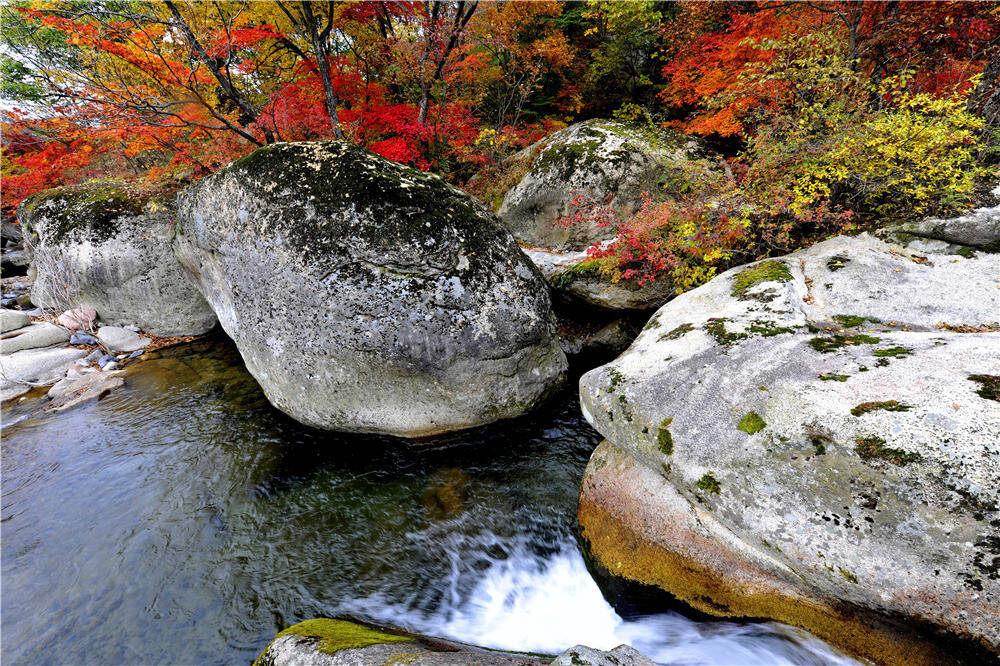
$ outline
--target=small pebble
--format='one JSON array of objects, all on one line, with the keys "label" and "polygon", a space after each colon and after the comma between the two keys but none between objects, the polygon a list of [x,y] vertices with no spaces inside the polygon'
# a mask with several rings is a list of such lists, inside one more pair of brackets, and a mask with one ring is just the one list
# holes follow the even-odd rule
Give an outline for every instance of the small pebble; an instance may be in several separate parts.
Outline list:
[{"label": "small pebble", "polygon": [[128,358],[133,359],[133,358],[137,358],[143,355],[143,350],[136,350],[130,354]]},{"label": "small pebble", "polygon": [[78,331],[72,335],[70,339],[70,344],[75,345],[97,345],[98,343],[97,339],[91,335],[80,331]]},{"label": "small pebble", "polygon": [[83,359],[88,362],[93,362],[97,361],[103,357],[104,353],[99,350],[93,350],[90,354]]},{"label": "small pebble", "polygon": [[101,366],[103,370],[108,365],[112,363],[117,363],[115,357],[109,354],[106,354],[97,360],[97,364]]},{"label": "small pebble", "polygon": [[110,371],[115,369],[119,367],[119,363],[117,361],[113,361],[101,367],[103,371]]},{"label": "small pebble", "polygon": [[132,325],[127,325],[122,327],[133,332],[138,333],[140,332],[140,328],[136,326]]}]

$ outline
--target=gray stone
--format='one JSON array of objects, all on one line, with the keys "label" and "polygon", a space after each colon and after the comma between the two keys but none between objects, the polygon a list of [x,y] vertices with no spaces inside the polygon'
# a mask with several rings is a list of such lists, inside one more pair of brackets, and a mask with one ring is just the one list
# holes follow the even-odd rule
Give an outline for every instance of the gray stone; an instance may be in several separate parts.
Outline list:
[{"label": "gray stone", "polygon": [[265,147],[186,189],[179,199],[180,229],[175,248],[273,405],[311,427],[418,437],[471,427],[522,414],[537,404],[562,380],[567,362],[554,334],[549,296],[542,277],[491,212],[479,202],[435,176],[410,169],[347,144],[318,141]]},{"label": "gray stone", "polygon": [[70,340],[70,333],[63,328],[47,322],[40,322],[16,330],[5,335],[0,342],[0,354],[11,354],[20,350],[42,348],[65,343]]},{"label": "gray stone", "polygon": [[609,651],[603,651],[581,645],[577,645],[566,650],[551,662],[551,666],[655,666],[654,662],[629,645],[621,645]]},{"label": "gray stone", "polygon": [[27,326],[31,323],[30,317],[26,313],[2,309],[0,312],[0,333],[6,333]]},{"label": "gray stone", "polygon": [[[1000,650],[1000,543],[996,526],[1000,516],[1000,404],[989,390],[989,377],[1000,375],[1000,255],[928,256],[862,236],[835,238],[795,254],[727,272],[663,306],[624,355],[581,378],[581,404],[587,418],[608,440],[593,454],[582,485],[579,512],[583,538],[598,562],[616,575],[662,587],[700,609],[713,614],[769,617],[805,628],[855,654],[883,663],[945,660],[948,654],[914,627],[927,626]],[[879,618],[906,618],[895,627]]]},{"label": "gray stone", "polygon": [[601,202],[610,198],[609,206],[620,216],[630,215],[640,208],[644,191],[681,196],[689,183],[699,183],[726,178],[718,159],[711,155],[698,140],[674,131],[635,127],[624,123],[595,119],[572,125],[543,139],[527,151],[533,158],[526,176],[506,194],[497,214],[519,241],[534,246],[558,250],[580,250],[614,236],[614,226],[599,227],[595,224],[562,225],[556,223],[573,212],[573,200],[580,195]]},{"label": "gray stone", "polygon": [[46,385],[54,383],[63,377],[70,366],[87,353],[83,350],[65,347],[57,348],[22,350],[8,355],[0,355],[0,400],[4,401],[30,390],[32,385]]},{"label": "gray stone", "polygon": [[105,321],[128,320],[160,336],[203,334],[214,326],[215,318],[210,308],[188,279],[172,252],[174,211],[172,202],[129,191],[116,184],[89,184],[44,191],[29,197],[19,208],[18,217],[26,224],[34,248],[32,302],[42,307],[58,310],[81,307],[94,308]]},{"label": "gray stone", "polygon": [[[47,410],[59,412],[91,400],[100,399],[109,392],[124,385],[124,371],[83,374],[74,378],[66,377],[55,383],[49,390],[47,395],[51,402],[46,406]],[[111,370],[110,366],[104,370]]]},{"label": "gray stone", "polygon": [[556,292],[573,302],[578,302],[604,309],[620,311],[637,310],[651,310],[662,305],[675,295],[675,290],[671,283],[661,280],[642,285],[633,279],[623,279],[616,282],[598,272],[596,265],[586,263],[589,255],[584,251],[563,252],[539,248],[524,248],[524,252],[539,268],[546,280]]},{"label": "gray stone", "polygon": [[106,372],[111,371],[117,369],[120,365],[118,361],[112,361],[102,366],[102,371]]},{"label": "gray stone", "polygon": [[116,362],[116,358],[112,355],[108,354],[102,354],[96,361],[97,365],[103,368],[111,363]]},{"label": "gray stone", "polygon": [[91,331],[97,318],[97,311],[92,308],[77,308],[63,312],[57,319],[57,323],[66,328],[72,330],[76,330]]},{"label": "gray stone", "polygon": [[[278,634],[257,659],[254,666],[371,666],[375,664],[408,664],[412,666],[454,666],[461,664],[488,666],[539,666],[545,662],[533,656],[481,649],[452,641],[391,633],[343,620],[317,619],[300,623]],[[359,647],[343,647],[352,644]]]},{"label": "gray stone", "polygon": [[97,337],[100,342],[112,351],[129,352],[144,348],[150,344],[151,340],[150,338],[142,336],[135,332],[124,328],[112,326],[101,326],[97,332]]},{"label": "gray stone", "polygon": [[72,335],[70,339],[70,344],[75,345],[97,345],[98,341],[95,337],[89,334],[78,331]]},{"label": "gray stone", "polygon": [[129,355],[128,358],[131,359],[137,358],[142,356],[144,352],[141,350],[136,350]]},{"label": "gray stone", "polygon": [[[932,245],[933,251],[952,251],[960,245],[1000,253],[1000,205],[989,207],[981,207],[962,215],[946,219],[932,218],[891,226],[878,232],[884,238],[907,243],[912,249],[920,249],[921,245],[914,244],[922,240],[938,241],[944,244],[944,248]],[[992,192],[995,197],[1000,197],[1000,185]]]}]

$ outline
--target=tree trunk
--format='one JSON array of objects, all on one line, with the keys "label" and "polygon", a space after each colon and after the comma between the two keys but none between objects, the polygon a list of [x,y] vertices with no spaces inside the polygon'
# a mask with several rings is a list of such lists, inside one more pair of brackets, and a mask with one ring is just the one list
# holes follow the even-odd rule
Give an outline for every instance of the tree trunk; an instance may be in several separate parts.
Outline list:
[{"label": "tree trunk", "polygon": [[333,18],[333,1],[327,4],[328,13],[327,26],[324,30],[320,32],[310,1],[301,2],[302,13],[308,27],[310,40],[312,44],[325,95],[325,104],[330,120],[334,135],[339,140],[345,140],[338,116],[338,100],[332,82],[329,65],[329,50],[327,41]]}]

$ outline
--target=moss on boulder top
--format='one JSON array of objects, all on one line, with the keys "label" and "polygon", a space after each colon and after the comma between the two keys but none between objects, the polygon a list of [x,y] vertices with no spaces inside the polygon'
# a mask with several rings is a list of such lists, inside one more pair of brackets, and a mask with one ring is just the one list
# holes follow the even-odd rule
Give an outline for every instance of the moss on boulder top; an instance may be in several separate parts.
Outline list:
[{"label": "moss on boulder top", "polygon": [[32,235],[51,243],[72,240],[95,242],[104,242],[117,233],[120,227],[118,221],[125,217],[132,217],[148,212],[160,212],[168,210],[164,200],[167,196],[165,192],[152,191],[124,181],[92,181],[87,183],[50,189],[35,193],[25,199],[18,210],[18,219]]}]

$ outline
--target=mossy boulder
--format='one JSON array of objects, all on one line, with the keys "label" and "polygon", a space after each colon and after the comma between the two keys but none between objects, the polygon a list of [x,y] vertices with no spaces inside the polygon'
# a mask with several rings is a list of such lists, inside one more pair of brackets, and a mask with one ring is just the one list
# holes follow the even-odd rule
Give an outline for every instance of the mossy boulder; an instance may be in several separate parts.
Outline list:
[{"label": "mossy boulder", "polygon": [[416,171],[342,142],[281,143],[262,148],[185,190],[179,199],[180,229],[175,248],[273,404],[301,422],[320,428],[419,437],[471,427],[522,414],[540,402],[562,380],[567,362],[555,336],[549,293],[541,276],[493,214],[478,201],[433,175]]},{"label": "mossy boulder", "polygon": [[925,255],[864,236],[835,238],[794,254],[732,269],[663,306],[623,356],[581,377],[581,405],[588,420],[607,438],[590,459],[582,484],[579,511],[582,538],[596,562],[613,575],[663,588],[704,612],[722,616],[769,618],[798,626],[875,663],[981,663],[1000,653],[1000,405],[980,380],[1000,366],[1000,255]]},{"label": "mossy boulder", "polygon": [[172,197],[156,196],[125,183],[97,182],[47,190],[28,197],[19,208],[18,217],[33,251],[31,271],[34,275],[30,300],[37,306],[59,311],[75,308],[93,308],[104,321],[132,323],[161,336],[203,334],[215,325],[215,315],[183,270],[173,253],[176,213]]},{"label": "mossy boulder", "polygon": [[578,197],[609,204],[620,216],[634,213],[642,204],[642,192],[648,192],[655,197],[681,199],[718,182],[724,175],[719,162],[697,139],[675,131],[614,121],[595,119],[573,125],[544,138],[527,152],[533,162],[524,177],[506,195],[498,212],[499,217],[519,241],[530,245],[564,251],[578,251],[614,236],[614,228],[585,224],[564,225],[558,223],[574,211],[573,201]]},{"label": "mossy boulder", "polygon": [[485,666],[539,666],[546,662],[529,656],[484,650],[458,643],[436,639],[429,639],[392,630],[381,629],[346,620],[319,618],[302,622],[280,632],[255,661],[253,666],[367,666],[375,664],[408,664],[412,666],[449,666],[455,664],[481,664]]}]

